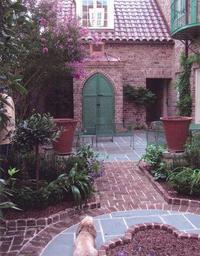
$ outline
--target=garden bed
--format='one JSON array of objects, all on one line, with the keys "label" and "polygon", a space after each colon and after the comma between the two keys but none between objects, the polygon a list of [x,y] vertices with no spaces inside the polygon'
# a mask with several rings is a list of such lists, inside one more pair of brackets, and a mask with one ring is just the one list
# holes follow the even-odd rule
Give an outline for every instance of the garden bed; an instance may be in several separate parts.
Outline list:
[{"label": "garden bed", "polygon": [[150,173],[148,169],[148,164],[145,164],[147,163],[141,161],[139,167],[139,168],[145,175],[149,180],[157,191],[162,195],[167,203],[175,205],[183,205],[193,207],[200,207],[200,198],[199,198],[196,196],[192,196],[184,195],[179,193],[166,182],[164,181],[159,181],[161,182],[155,181],[155,180],[153,176]]},{"label": "garden bed", "polygon": [[[46,218],[50,216],[58,213],[67,209],[75,208],[78,209],[77,204],[73,201],[67,200],[69,201],[67,201],[50,206],[44,209],[36,209],[24,211],[19,211],[12,209],[6,209],[4,212],[4,216],[6,220],[25,219],[35,218],[36,219],[42,218]],[[98,196],[93,196],[92,198],[88,200],[88,202],[83,204],[82,207],[82,208],[86,209],[90,208],[89,209],[99,208],[100,206],[100,201]]]},{"label": "garden bed", "polygon": [[147,225],[142,225],[129,229],[125,235],[122,239],[118,239],[112,242],[109,242],[101,247],[101,256],[129,256],[133,255],[144,256],[181,256],[188,256],[190,255],[195,256],[199,256],[200,246],[200,237],[195,234],[188,234],[180,233],[176,230],[169,226],[160,224],[145,224]]}]

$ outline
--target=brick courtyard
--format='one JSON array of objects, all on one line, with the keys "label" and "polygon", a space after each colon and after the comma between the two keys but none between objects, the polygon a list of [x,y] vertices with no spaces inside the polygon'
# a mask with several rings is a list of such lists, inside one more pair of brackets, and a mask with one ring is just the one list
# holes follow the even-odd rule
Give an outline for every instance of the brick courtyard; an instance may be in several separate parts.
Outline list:
[{"label": "brick courtyard", "polygon": [[136,209],[155,209],[179,211],[180,210],[186,212],[200,213],[200,209],[173,205],[168,205],[143,174],[139,171],[138,167],[131,162],[111,162],[109,163],[105,163],[105,175],[96,181],[97,189],[100,195],[101,207],[98,209],[87,210],[82,212],[67,211],[65,215],[64,214],[62,219],[55,219],[55,223],[48,225],[44,228],[39,227],[34,227],[35,223],[31,226],[31,220],[18,222],[18,227],[16,230],[16,222],[11,223],[13,226],[8,229],[2,229],[3,235],[1,239],[1,256],[13,256],[17,255],[24,256],[39,256],[42,250],[53,237],[74,224],[78,223],[85,214],[96,216],[117,211],[120,211]]}]

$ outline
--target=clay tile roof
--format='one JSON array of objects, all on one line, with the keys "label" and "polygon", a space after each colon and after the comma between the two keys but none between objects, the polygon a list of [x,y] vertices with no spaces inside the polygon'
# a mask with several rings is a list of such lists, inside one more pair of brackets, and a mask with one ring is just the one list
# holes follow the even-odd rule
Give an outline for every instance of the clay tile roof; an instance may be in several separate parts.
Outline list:
[{"label": "clay tile roof", "polygon": [[[114,30],[90,30],[89,35],[86,39],[94,38],[92,37],[97,36],[103,40],[108,41],[131,41],[129,42],[149,41],[168,42],[173,40],[170,36],[169,29],[157,4],[156,0],[115,0],[114,8],[115,12],[114,14],[115,24]],[[66,1],[70,3],[70,0]]]}]

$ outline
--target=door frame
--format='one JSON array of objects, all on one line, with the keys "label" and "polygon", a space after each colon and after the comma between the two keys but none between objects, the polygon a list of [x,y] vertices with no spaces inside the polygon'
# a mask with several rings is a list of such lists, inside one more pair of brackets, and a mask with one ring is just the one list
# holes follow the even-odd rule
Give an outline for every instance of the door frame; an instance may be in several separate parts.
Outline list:
[{"label": "door frame", "polygon": [[99,75],[103,77],[108,83],[111,86],[113,95],[113,104],[112,108],[113,118],[113,123],[115,123],[115,117],[116,119],[115,114],[115,92],[113,84],[111,79],[110,79],[105,75],[102,73],[98,72],[96,73],[95,73],[91,75],[85,80],[82,90],[82,119],[81,124],[82,122],[82,129],[84,126],[84,118],[83,120],[84,116],[84,89],[88,81],[93,77]]}]

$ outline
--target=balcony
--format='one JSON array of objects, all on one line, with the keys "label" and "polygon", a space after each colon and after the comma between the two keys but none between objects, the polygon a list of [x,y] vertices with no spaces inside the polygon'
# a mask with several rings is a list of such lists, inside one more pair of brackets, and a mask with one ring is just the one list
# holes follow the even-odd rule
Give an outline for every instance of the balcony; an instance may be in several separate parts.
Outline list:
[{"label": "balcony", "polygon": [[200,0],[171,0],[171,34],[174,39],[183,40],[189,40],[197,37],[200,36]]}]

